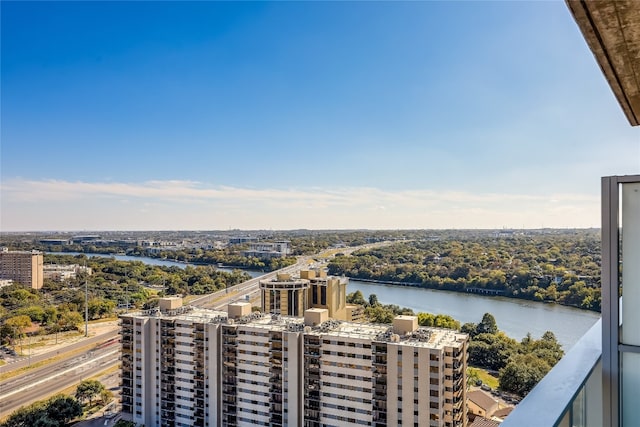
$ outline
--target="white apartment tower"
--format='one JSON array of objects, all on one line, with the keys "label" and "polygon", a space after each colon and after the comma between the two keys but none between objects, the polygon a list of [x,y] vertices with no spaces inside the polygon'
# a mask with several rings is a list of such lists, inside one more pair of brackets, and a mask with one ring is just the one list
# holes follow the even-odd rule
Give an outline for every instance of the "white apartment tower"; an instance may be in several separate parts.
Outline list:
[{"label": "white apartment tower", "polygon": [[193,310],[183,306],[180,298],[161,298],[159,310],[122,316],[122,410],[131,414],[134,422],[139,425],[177,427],[220,425],[219,359],[218,352],[220,336],[219,330],[221,321],[227,319],[227,313],[208,310]]},{"label": "white apartment tower", "polygon": [[316,308],[306,310],[304,318],[252,313],[250,303],[231,304],[228,313],[183,307],[178,299],[163,299],[158,310],[122,315],[123,377],[123,411],[131,413],[134,422],[148,426],[184,427],[189,426],[377,426],[462,427],[466,426],[465,381],[467,335],[450,330],[418,327],[415,316],[398,316],[392,326],[346,322],[328,318],[328,310]]}]

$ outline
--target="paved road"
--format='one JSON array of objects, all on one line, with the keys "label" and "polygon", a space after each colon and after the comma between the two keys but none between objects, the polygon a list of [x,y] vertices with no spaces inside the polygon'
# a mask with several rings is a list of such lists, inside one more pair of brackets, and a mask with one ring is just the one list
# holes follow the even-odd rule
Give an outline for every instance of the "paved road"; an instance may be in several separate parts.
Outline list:
[{"label": "paved road", "polygon": [[43,361],[62,355],[68,358],[73,356],[68,354],[89,345],[97,345],[113,338],[117,338],[119,334],[118,330],[106,333],[90,337],[56,350],[35,356],[22,358],[16,361],[0,366],[0,374],[12,371]]},{"label": "paved road", "polygon": [[111,346],[94,352],[88,352],[84,355],[45,367],[43,371],[37,372],[31,372],[19,377],[15,377],[0,384],[0,418],[7,416],[20,407],[45,398],[92,376],[96,373],[119,364],[120,348],[116,346]]},{"label": "paved road", "polygon": [[232,301],[236,300],[243,299],[245,295],[254,293],[258,291],[260,281],[275,278],[277,274],[284,273],[293,273],[307,266],[310,257],[300,257],[297,263],[291,266],[286,267],[249,280],[223,290],[194,299],[189,302],[189,305],[204,307],[211,306],[223,306]]}]

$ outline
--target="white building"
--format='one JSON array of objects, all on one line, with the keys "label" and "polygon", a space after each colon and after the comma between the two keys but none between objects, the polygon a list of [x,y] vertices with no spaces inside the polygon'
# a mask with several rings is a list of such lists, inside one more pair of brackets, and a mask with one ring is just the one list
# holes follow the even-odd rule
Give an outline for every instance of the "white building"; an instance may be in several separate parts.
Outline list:
[{"label": "white building", "polygon": [[250,243],[250,250],[243,252],[244,256],[250,257],[250,256],[264,259],[268,259],[286,257],[291,253],[290,245],[290,241],[278,241],[274,242],[270,242]]},{"label": "white building", "polygon": [[230,304],[229,313],[182,307],[180,299],[162,299],[159,310],[122,315],[122,347],[123,411],[131,413],[134,422],[148,426],[285,426],[406,425],[451,427],[466,426],[466,409],[464,405],[467,335],[444,329],[418,328],[416,316],[398,316],[392,326],[354,323],[328,319],[327,309],[308,309],[303,318],[251,313],[250,303]]},{"label": "white building", "polygon": [[70,265],[48,264],[43,265],[43,275],[45,279],[55,280],[59,281],[63,281],[71,279],[76,278],[78,274],[83,272],[91,276],[92,272],[91,267],[82,266],[75,264]]}]

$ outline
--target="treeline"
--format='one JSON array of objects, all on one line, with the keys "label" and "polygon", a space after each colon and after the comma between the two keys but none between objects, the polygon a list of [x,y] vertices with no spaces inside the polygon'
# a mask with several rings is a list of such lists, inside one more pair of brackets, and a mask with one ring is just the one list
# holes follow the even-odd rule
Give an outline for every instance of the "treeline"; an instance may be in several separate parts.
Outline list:
[{"label": "treeline", "polygon": [[170,251],[162,251],[148,255],[142,251],[134,251],[129,254],[134,255],[145,255],[150,257],[204,265],[219,264],[235,267],[254,270],[274,271],[295,264],[297,258],[291,257],[264,259],[253,257],[247,257],[241,254],[247,247],[239,245],[217,250],[211,250],[197,249]]},{"label": "treeline", "polygon": [[507,336],[504,332],[500,331],[493,315],[486,312],[479,323],[466,323],[461,326],[460,322],[448,315],[420,312],[416,314],[410,309],[397,306],[381,304],[375,294],[370,294],[367,300],[359,290],[347,295],[347,302],[362,305],[365,309],[365,314],[368,320],[374,323],[391,324],[396,315],[417,315],[419,326],[431,326],[457,330],[469,334],[468,361],[469,365],[484,368],[498,373],[499,388],[504,391],[524,396],[537,384],[564,355],[563,348],[551,331],[545,332],[539,340],[535,340],[529,333],[520,342]]},{"label": "treeline", "polygon": [[437,327],[460,330],[460,322],[448,315],[440,314],[433,314],[421,312],[415,314],[412,309],[392,304],[383,304],[379,302],[376,294],[370,294],[367,301],[359,290],[358,290],[347,295],[346,299],[347,303],[360,305],[364,307],[365,315],[370,322],[375,323],[392,324],[394,316],[403,315],[417,315],[419,326],[426,326]]},{"label": "treeline", "polygon": [[235,270],[231,273],[219,270],[211,266],[187,266],[183,268],[172,266],[149,265],[139,261],[121,261],[106,257],[87,257],[83,255],[74,256],[45,254],[45,263],[62,264],[74,264],[85,265],[91,268],[92,272],[90,276],[79,276],[62,286],[59,282],[49,282],[47,289],[55,293],[65,290],[60,288],[81,288],[87,279],[89,285],[90,293],[96,297],[124,303],[126,297],[130,304],[139,305],[147,300],[150,295],[149,288],[164,288],[164,294],[199,295],[214,292],[250,279],[250,275],[240,270]]},{"label": "treeline", "polygon": [[62,427],[68,425],[70,421],[75,419],[83,414],[83,407],[81,403],[73,397],[61,395],[57,395],[45,401],[39,402],[20,408],[9,416],[5,421],[0,423],[0,427],[34,427],[38,426],[57,427]]},{"label": "treeline", "polygon": [[508,238],[487,237],[434,239],[399,243],[392,245],[354,253],[350,256],[337,256],[329,264],[329,274],[392,282],[401,282],[427,288],[467,292],[482,292],[488,290],[504,296],[540,301],[548,301],[596,311],[600,311],[600,243],[598,233],[582,230],[569,233],[516,236]]},{"label": "treeline", "polygon": [[96,380],[83,380],[76,386],[75,396],[57,395],[46,400],[37,402],[20,408],[7,417],[5,421],[0,423],[0,427],[62,427],[68,425],[86,412],[94,407],[94,403],[101,405],[108,404],[113,398],[113,394],[100,382]]}]

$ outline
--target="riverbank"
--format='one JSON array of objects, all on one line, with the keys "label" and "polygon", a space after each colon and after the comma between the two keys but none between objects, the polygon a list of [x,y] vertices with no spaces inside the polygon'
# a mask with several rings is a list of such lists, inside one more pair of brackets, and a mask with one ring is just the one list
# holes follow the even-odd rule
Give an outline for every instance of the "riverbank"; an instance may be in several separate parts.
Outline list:
[{"label": "riverbank", "polygon": [[370,294],[375,294],[382,304],[393,304],[411,309],[415,312],[449,315],[463,324],[469,322],[478,323],[486,312],[493,314],[501,330],[511,337],[520,340],[530,333],[535,337],[539,337],[547,331],[552,331],[563,346],[565,351],[569,350],[590,328],[600,317],[598,313],[558,304],[550,304],[521,299],[459,292],[449,292],[420,287],[400,286],[349,279],[347,293],[361,291],[366,300]]},{"label": "riverbank", "polygon": [[502,297],[510,299],[529,301],[536,303],[551,304],[569,307],[594,313],[600,313],[599,311],[593,310],[555,301],[544,300],[540,300],[507,294],[506,291],[472,287],[461,289],[451,289],[431,287],[419,282],[406,282],[385,280],[351,277],[347,277],[351,280],[378,284],[426,289],[437,291],[460,293],[467,293],[476,294],[484,296],[489,296]]}]

